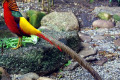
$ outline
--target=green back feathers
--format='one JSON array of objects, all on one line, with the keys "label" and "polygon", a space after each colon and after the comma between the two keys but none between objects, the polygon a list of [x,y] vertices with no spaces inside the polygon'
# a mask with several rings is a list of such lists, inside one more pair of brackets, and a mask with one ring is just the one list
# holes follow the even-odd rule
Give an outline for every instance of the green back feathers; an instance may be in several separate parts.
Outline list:
[{"label": "green back feathers", "polygon": [[23,17],[21,13],[18,11],[11,11],[13,16],[16,17]]}]

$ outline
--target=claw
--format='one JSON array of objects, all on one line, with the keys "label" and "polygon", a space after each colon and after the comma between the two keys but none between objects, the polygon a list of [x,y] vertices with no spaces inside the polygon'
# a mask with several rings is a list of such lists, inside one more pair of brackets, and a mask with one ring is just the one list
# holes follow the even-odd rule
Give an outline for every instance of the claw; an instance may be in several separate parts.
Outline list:
[{"label": "claw", "polygon": [[10,48],[15,50],[21,47],[22,45],[22,37],[19,37],[18,43],[16,48]]}]

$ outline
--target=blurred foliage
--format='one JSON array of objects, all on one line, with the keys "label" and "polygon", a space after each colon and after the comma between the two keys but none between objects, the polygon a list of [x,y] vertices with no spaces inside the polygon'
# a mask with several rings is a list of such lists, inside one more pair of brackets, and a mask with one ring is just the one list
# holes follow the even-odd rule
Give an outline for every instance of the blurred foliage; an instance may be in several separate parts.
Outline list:
[{"label": "blurred foliage", "polygon": [[[110,4],[113,0],[109,0]],[[120,0],[116,0],[118,1],[119,4],[120,2]]]},{"label": "blurred foliage", "polygon": [[120,16],[118,15],[113,15],[113,20],[114,18],[115,22],[120,21]]},{"label": "blurred foliage", "polygon": [[[1,40],[0,38],[1,42],[0,40],[0,46],[1,48],[3,43],[4,45],[4,47],[8,48],[12,47],[16,47],[16,46],[18,42],[18,38],[3,38]],[[38,40],[38,37],[34,35],[31,35],[31,37],[27,37],[23,36],[22,41],[23,46],[26,46],[27,43],[31,43],[36,44]]]},{"label": "blurred foliage", "polygon": [[29,17],[29,21],[35,28],[39,28],[41,24],[40,25],[42,18],[47,14],[45,12],[41,12],[33,10],[29,10],[27,13],[28,17]]},{"label": "blurred foliage", "polygon": [[90,3],[93,3],[95,1],[93,0],[89,0]]}]

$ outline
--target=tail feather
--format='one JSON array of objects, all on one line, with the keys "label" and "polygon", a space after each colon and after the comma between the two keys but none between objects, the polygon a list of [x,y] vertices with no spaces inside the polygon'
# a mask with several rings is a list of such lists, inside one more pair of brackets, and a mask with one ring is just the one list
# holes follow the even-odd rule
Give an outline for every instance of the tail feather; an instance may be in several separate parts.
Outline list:
[{"label": "tail feather", "polygon": [[[53,42],[51,41],[41,33],[38,33],[37,35],[38,37],[43,39],[47,41],[52,45],[53,45]],[[58,45],[54,44],[60,51],[62,51],[60,47]]]}]

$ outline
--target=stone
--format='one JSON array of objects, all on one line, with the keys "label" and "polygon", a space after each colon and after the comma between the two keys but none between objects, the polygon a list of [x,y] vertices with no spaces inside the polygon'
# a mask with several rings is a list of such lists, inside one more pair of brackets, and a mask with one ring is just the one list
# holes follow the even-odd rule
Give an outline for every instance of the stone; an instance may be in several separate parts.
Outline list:
[{"label": "stone", "polygon": [[116,27],[120,27],[120,21],[117,21],[116,26]]},{"label": "stone", "polygon": [[92,39],[96,41],[98,40],[102,40],[106,38],[105,37],[100,35],[95,35],[95,37],[94,35]]},{"label": "stone", "polygon": [[32,79],[37,80],[39,77],[39,75],[35,73],[31,72],[31,73],[24,74],[23,76],[26,76]]},{"label": "stone", "polygon": [[35,73],[31,72],[32,73],[28,73],[23,75],[17,75],[19,76],[14,79],[25,80],[36,80],[40,77]]},{"label": "stone", "polygon": [[91,57],[87,57],[84,59],[88,62],[92,62],[97,60],[97,58],[93,56],[89,56]]},{"label": "stone", "polygon": [[102,20],[95,20],[92,24],[93,28],[113,28],[114,27],[114,23],[110,21]]},{"label": "stone", "polygon": [[81,40],[85,42],[89,42],[93,39],[91,37],[85,34],[78,32],[78,34]]},{"label": "stone", "polygon": [[3,74],[5,74],[5,70],[1,67],[0,68],[0,72]]},{"label": "stone", "polygon": [[[4,51],[3,55],[0,55],[0,62],[1,60],[0,66],[4,66],[9,72],[10,74],[13,73],[11,74],[16,74],[20,73],[23,74],[31,72],[34,72],[40,75],[44,75],[50,73],[51,73],[55,70],[59,69],[61,66],[65,64],[65,62],[69,60],[70,59],[64,52],[60,52],[56,47],[49,44],[49,43],[42,39],[39,39],[37,43],[38,44],[35,44],[29,43],[16,50],[12,50],[11,48],[4,48],[3,53]],[[68,46],[73,49],[73,50],[77,52],[79,47],[80,41],[78,34],[77,36],[77,31],[61,32],[52,31],[48,30],[42,30],[42,32],[62,42],[64,42],[64,44]],[[1,53],[1,48],[0,51]]]},{"label": "stone", "polygon": [[[91,44],[83,42],[82,41],[79,47],[81,49],[79,50],[88,49],[91,47]],[[82,46],[81,47],[81,45],[82,45]]]},{"label": "stone", "polygon": [[100,7],[95,7],[94,11],[92,12],[95,12],[97,14],[100,12],[105,12],[111,14],[111,15],[120,14],[120,8],[118,7],[111,7],[104,6]]},{"label": "stone", "polygon": [[41,22],[41,26],[45,26],[49,29],[57,31],[65,31],[78,30],[79,28],[78,20],[77,19],[73,13],[71,12],[53,12],[51,13],[50,13],[42,18]]},{"label": "stone", "polygon": [[26,76],[23,77],[21,77],[14,79],[17,80],[34,80]]},{"label": "stone", "polygon": [[6,70],[1,67],[0,68],[0,80],[10,80],[10,77]]},{"label": "stone", "polygon": [[38,79],[36,80],[56,80],[54,79],[53,79],[45,77],[41,77]]},{"label": "stone", "polygon": [[109,13],[104,12],[100,12],[99,14],[98,12],[98,17],[103,20],[108,20],[112,17],[111,16]]},{"label": "stone", "polygon": [[94,63],[98,65],[100,66],[104,66],[102,65],[108,61],[108,59],[107,58],[103,58],[99,60]]},{"label": "stone", "polygon": [[95,31],[97,31],[97,33],[101,33],[104,34],[107,30],[108,32],[108,28],[99,28]]},{"label": "stone", "polygon": [[120,38],[116,40],[114,40],[114,45],[118,47],[120,46]]},{"label": "stone", "polygon": [[79,66],[79,63],[72,60],[70,65],[64,68],[63,70],[66,71],[71,71],[75,69]]},{"label": "stone", "polygon": [[87,48],[89,49],[84,49],[78,53],[78,55],[84,58],[89,57],[87,56],[95,55],[97,52],[98,51],[93,49]]}]

